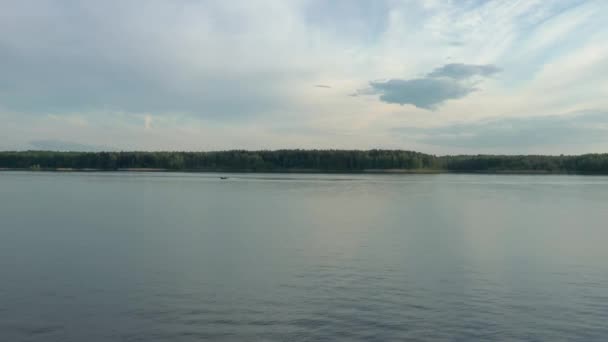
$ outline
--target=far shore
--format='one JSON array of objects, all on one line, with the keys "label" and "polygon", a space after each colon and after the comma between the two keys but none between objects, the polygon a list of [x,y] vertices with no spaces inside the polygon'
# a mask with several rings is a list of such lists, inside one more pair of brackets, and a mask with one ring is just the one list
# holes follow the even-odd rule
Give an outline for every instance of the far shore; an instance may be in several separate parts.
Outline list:
[{"label": "far shore", "polygon": [[28,168],[0,168],[0,171],[20,171],[43,172],[58,172],[62,173],[79,172],[113,172],[154,173],[158,172],[181,173],[262,173],[289,174],[388,174],[467,174],[506,175],[606,175],[599,173],[563,172],[556,172],[541,170],[469,170],[465,171],[447,170],[425,169],[366,169],[354,171],[352,170],[334,170],[312,169],[292,169],[270,170],[261,169],[257,170],[249,169],[176,169],[150,168],[130,168],[108,169],[82,168],[83,169],[69,168],[42,168],[38,169]]}]

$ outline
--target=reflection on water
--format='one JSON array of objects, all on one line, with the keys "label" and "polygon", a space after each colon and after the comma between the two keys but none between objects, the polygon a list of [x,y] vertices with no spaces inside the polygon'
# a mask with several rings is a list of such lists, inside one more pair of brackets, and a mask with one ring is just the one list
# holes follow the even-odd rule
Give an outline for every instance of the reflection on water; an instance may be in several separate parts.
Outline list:
[{"label": "reflection on water", "polygon": [[231,174],[225,181],[217,174],[145,173],[44,173],[0,172],[0,336],[2,341],[219,341],[432,340],[557,340],[602,341],[608,339],[608,250],[605,246],[608,238],[608,178],[568,176],[409,175],[267,175]]}]

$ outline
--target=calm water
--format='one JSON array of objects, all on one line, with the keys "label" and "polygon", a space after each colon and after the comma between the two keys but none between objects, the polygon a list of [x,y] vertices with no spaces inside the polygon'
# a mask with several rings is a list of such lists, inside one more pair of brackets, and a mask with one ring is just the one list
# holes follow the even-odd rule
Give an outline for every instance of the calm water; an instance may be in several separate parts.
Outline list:
[{"label": "calm water", "polygon": [[0,172],[0,341],[258,341],[539,340],[608,341],[608,178],[568,176],[402,175],[233,175],[222,181],[217,174],[53,173]]}]

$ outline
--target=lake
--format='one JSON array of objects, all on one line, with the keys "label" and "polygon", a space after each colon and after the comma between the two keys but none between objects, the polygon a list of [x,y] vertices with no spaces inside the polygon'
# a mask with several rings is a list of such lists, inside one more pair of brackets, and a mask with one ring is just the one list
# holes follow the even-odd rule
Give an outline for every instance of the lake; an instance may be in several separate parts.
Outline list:
[{"label": "lake", "polygon": [[539,340],[608,341],[608,177],[438,174],[434,175],[241,174],[181,173],[80,173],[0,172],[0,341],[264,341]]}]

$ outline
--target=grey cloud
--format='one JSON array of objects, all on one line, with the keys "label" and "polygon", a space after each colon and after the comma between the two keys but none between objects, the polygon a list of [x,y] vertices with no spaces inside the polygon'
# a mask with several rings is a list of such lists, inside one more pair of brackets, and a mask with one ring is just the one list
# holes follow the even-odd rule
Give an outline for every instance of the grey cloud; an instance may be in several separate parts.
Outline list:
[{"label": "grey cloud", "polygon": [[371,81],[367,89],[360,90],[353,95],[379,95],[380,100],[387,103],[393,103],[402,105],[407,104],[411,104],[417,107],[427,109],[434,109],[443,103],[448,100],[462,98],[477,90],[474,85],[476,84],[475,80],[470,80],[474,76],[487,77],[501,70],[494,65],[471,65],[455,63],[448,64],[436,69],[423,78],[413,79],[391,79],[387,81]]},{"label": "grey cloud", "polygon": [[318,84],[316,85],[315,86],[315,87],[320,88],[332,88],[331,86],[322,84]]},{"label": "grey cloud", "polygon": [[471,148],[512,148],[525,149],[529,147],[548,146],[569,146],[608,142],[608,112],[584,112],[566,115],[523,118],[514,118],[484,121],[467,124],[457,124],[433,128],[416,128],[412,127],[395,129],[395,133],[399,135],[413,137],[420,142],[437,146]]},{"label": "grey cloud", "polygon": [[[141,14],[141,5],[136,1],[110,1],[85,3],[25,0],[2,8],[0,16],[0,106],[15,112],[36,114],[114,110],[112,111],[160,114],[170,112],[190,114],[210,119],[241,119],[278,112],[289,107],[290,99],[286,90],[293,80],[304,77],[303,73],[286,73],[278,68],[209,68],[202,62],[195,62],[205,50],[205,56],[232,51],[230,43],[188,40],[188,35],[179,33],[197,23],[171,19],[183,14],[184,20],[212,16],[192,2],[153,2],[145,12]],[[196,16],[182,8],[187,5],[200,12]]]},{"label": "grey cloud", "polygon": [[490,76],[497,73],[501,71],[501,69],[493,65],[477,65],[457,63],[450,63],[452,64],[447,64],[434,70],[428,74],[428,77],[445,77],[454,79],[459,80],[467,79],[474,76],[481,76],[485,77]]},{"label": "grey cloud", "polygon": [[464,46],[465,44],[465,43],[461,41],[453,40],[454,41],[450,41],[449,40],[448,45],[453,46]]},{"label": "grey cloud", "polygon": [[407,104],[412,104],[418,107],[428,109],[433,109],[438,105],[449,99],[458,99],[464,97],[476,89],[470,85],[465,84],[449,79],[427,78],[406,80],[394,79],[383,82],[370,82],[371,94],[380,94],[380,100],[387,103],[394,103],[402,105]]},{"label": "grey cloud", "polygon": [[112,63],[105,61],[82,61],[69,58],[59,59],[40,56],[10,60],[0,56],[0,73],[6,77],[4,82],[0,81],[0,103],[15,111],[34,113],[52,113],[73,112],[104,109],[139,113],[146,112],[155,113],[176,112],[193,114],[208,118],[217,118],[244,117],[257,113],[268,112],[287,107],[278,87],[284,80],[281,75],[264,73],[218,74],[199,74],[187,79],[172,76],[164,77],[157,75],[154,70],[140,70],[136,67]]}]

